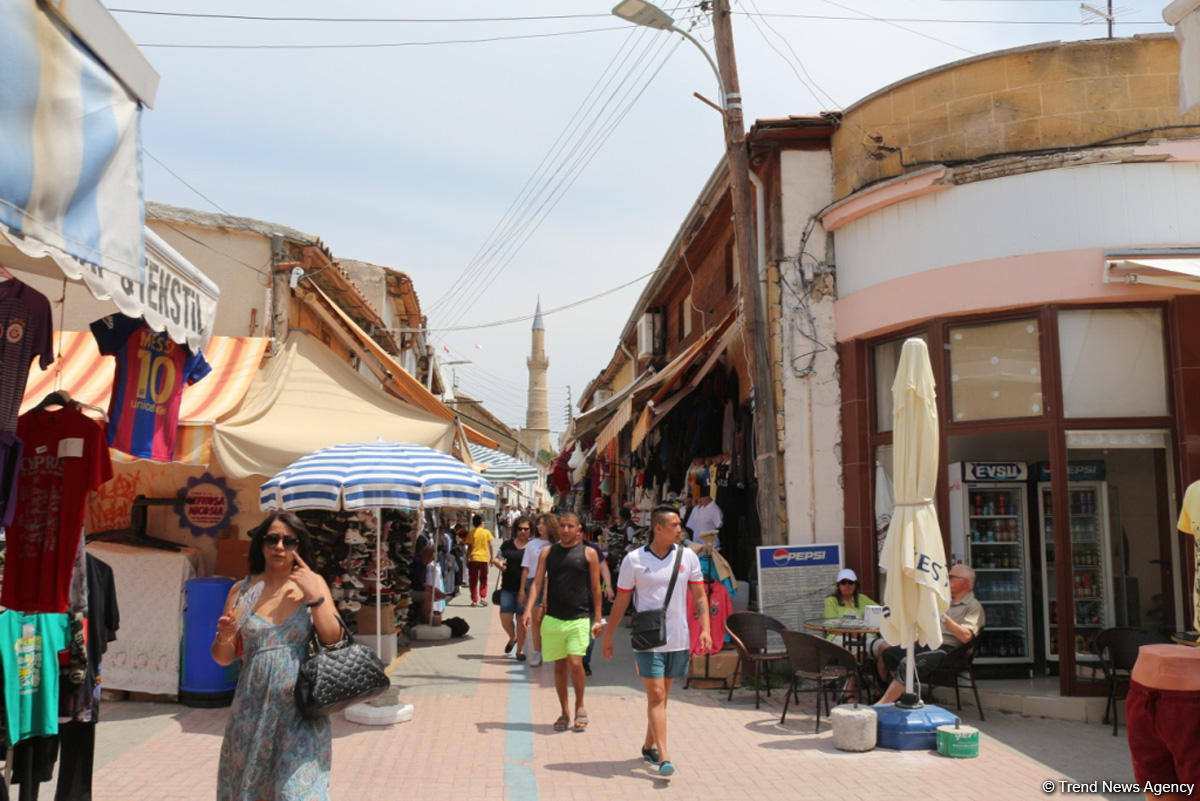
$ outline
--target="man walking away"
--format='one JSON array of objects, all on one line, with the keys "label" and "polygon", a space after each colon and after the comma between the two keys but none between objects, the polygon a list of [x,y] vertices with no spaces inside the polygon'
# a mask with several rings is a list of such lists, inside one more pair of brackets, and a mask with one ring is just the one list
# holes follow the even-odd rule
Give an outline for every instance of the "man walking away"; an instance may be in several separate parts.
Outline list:
[{"label": "man walking away", "polygon": [[488,566],[494,559],[493,533],[482,526],[482,518],[478,513],[472,516],[472,529],[467,538],[468,556],[468,579],[473,607],[487,607],[486,594]]},{"label": "man walking away", "polygon": [[[679,542],[683,524],[673,507],[661,506],[654,510],[652,518],[652,539],[647,545],[627,553],[621,564],[617,581],[617,596],[612,608],[611,619],[603,632],[602,649],[604,657],[611,660],[614,652],[613,635],[625,614],[633,594],[637,594],[639,612],[663,607],[676,563],[676,548],[683,548],[678,575],[666,614],[667,635],[666,644],[645,651],[635,652],[635,667],[643,682],[646,694],[648,723],[642,751],[643,759],[658,767],[659,776],[671,776],[675,771],[667,745],[666,701],[673,681],[686,675],[689,664],[690,640],[686,597],[690,592],[701,624],[700,647],[706,654],[711,648],[710,618],[699,557]],[[679,585],[682,579],[687,581],[687,593]]]},{"label": "man walking away", "polygon": [[[599,559],[595,550],[583,544],[579,519],[573,512],[560,516],[560,542],[544,548],[538,556],[538,564],[529,598],[537,598],[542,587],[546,587],[546,610],[541,626],[542,658],[555,664],[555,685],[562,712],[554,724],[555,731],[564,731],[572,724],[568,702],[568,672],[575,688],[574,731],[585,731],[589,721],[584,705],[585,677],[583,658],[591,636],[604,626],[601,608]],[[532,624],[532,605],[527,603],[522,619],[526,628]]]}]

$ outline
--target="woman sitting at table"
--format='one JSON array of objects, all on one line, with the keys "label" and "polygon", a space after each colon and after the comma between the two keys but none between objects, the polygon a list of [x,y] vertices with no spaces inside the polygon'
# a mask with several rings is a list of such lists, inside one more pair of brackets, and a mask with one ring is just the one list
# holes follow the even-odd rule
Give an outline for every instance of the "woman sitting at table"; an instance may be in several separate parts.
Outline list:
[{"label": "woman sitting at table", "polygon": [[865,607],[871,605],[875,605],[875,601],[858,591],[858,582],[856,574],[852,569],[844,568],[837,574],[837,583],[834,590],[825,600],[824,612],[826,619],[849,617],[863,618]]}]

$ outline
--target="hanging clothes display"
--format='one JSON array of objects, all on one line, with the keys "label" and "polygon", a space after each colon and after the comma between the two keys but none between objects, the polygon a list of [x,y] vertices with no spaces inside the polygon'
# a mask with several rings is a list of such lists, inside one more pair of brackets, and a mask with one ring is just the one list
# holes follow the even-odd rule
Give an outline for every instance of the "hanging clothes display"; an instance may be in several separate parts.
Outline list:
[{"label": "hanging clothes display", "polygon": [[63,613],[67,609],[71,576],[83,527],[87,495],[113,477],[111,461],[101,427],[71,403],[56,410],[34,409],[19,418],[17,434],[24,444],[16,512],[12,526],[7,529],[7,549],[0,605],[25,612]]},{"label": "hanging clothes display", "polygon": [[54,361],[52,341],[52,320],[50,304],[45,296],[17,279],[0,282],[0,321],[3,325],[3,335],[0,339],[0,432],[14,432],[17,426],[19,410],[25,390],[31,362],[37,357],[41,369],[47,369]]},{"label": "hanging clothes display", "polygon": [[154,332],[144,321],[117,314],[93,322],[90,327],[101,354],[115,356],[116,364],[109,410],[108,445],[129,455],[169,463],[173,458],[183,386],[203,379],[212,369],[203,355],[175,342],[164,332]]},{"label": "hanging clothes display", "polygon": [[59,669],[57,652],[66,648],[68,643],[68,620],[66,614],[29,614],[8,610],[0,613],[0,667],[3,671],[4,683],[3,693],[8,743],[12,744],[31,737],[55,735],[58,731]]}]

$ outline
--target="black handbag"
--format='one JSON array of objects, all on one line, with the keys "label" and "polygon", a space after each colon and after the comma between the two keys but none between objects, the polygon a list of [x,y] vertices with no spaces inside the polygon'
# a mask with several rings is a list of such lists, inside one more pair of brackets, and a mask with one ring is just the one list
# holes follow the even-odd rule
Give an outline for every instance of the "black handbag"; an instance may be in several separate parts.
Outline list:
[{"label": "black handbag", "polygon": [[322,645],[314,627],[307,649],[307,657],[301,664],[295,685],[294,696],[301,715],[310,720],[329,715],[356,703],[364,702],[381,694],[390,686],[390,681],[379,658],[371,648],[351,641],[346,624],[338,615],[344,637],[339,642],[329,646]]},{"label": "black handbag", "polygon": [[636,651],[643,651],[665,645],[668,637],[667,628],[667,612],[676,582],[682,557],[683,545],[676,545],[677,552],[666,596],[661,608],[637,612],[632,616],[631,625],[632,648]]}]

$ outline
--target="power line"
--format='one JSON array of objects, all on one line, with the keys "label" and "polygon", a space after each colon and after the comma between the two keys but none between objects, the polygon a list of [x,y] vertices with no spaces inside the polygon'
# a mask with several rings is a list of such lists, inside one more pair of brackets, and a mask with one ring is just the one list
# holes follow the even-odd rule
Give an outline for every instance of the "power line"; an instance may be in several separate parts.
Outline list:
[{"label": "power line", "polygon": [[[853,21],[860,22],[873,21],[893,23],[973,24],[978,25],[1023,25],[1046,26],[1078,26],[1084,24],[1078,20],[1052,20],[968,19],[906,17],[879,17],[807,14],[780,12],[743,12],[735,11],[734,14],[763,17],[805,19],[823,21]],[[1117,20],[1126,25],[1163,25],[1162,19],[1146,21]]]},{"label": "power line", "polygon": [[612,15],[602,13],[500,17],[454,18],[405,18],[383,17],[306,17],[208,13],[194,12],[178,12],[142,9],[110,8],[109,12],[145,15],[205,19],[284,22],[359,23],[401,23],[410,24],[433,23],[466,23],[557,20],[562,19],[606,18]]},{"label": "power line", "polygon": [[581,116],[586,116],[594,105],[605,82],[611,83],[610,71],[614,73],[629,57],[627,53],[622,60],[622,54],[628,46],[632,54],[632,43],[643,36],[644,30],[634,28],[628,35],[581,101],[533,172],[458,278],[430,307],[431,316],[440,307],[444,307],[460,290],[466,290],[472,280],[486,269],[486,261],[510,240],[515,229],[520,228],[531,204],[543,192],[545,187],[562,168],[557,168],[547,177],[551,165],[556,163],[573,135]]},{"label": "power line", "polygon": [[828,4],[873,20],[884,23],[916,35],[962,51],[972,55],[978,55],[977,52],[953,43],[908,27],[896,22],[859,11],[856,9],[833,0],[823,0]]},{"label": "power line", "polygon": [[137,43],[138,47],[146,48],[272,50],[365,49],[415,47],[451,45],[548,38],[618,30],[623,30],[625,26],[606,27],[554,32],[498,36],[468,39],[379,43],[311,44],[194,44],[172,43]]},{"label": "power line", "polygon": [[[463,331],[497,327],[532,320],[537,314],[528,314],[485,323],[461,326],[418,328],[411,328],[399,327],[383,329],[391,332],[400,333],[440,332]],[[587,297],[566,304],[542,311],[543,317],[576,307],[624,289],[654,274],[657,270],[651,270],[619,285]]]}]

